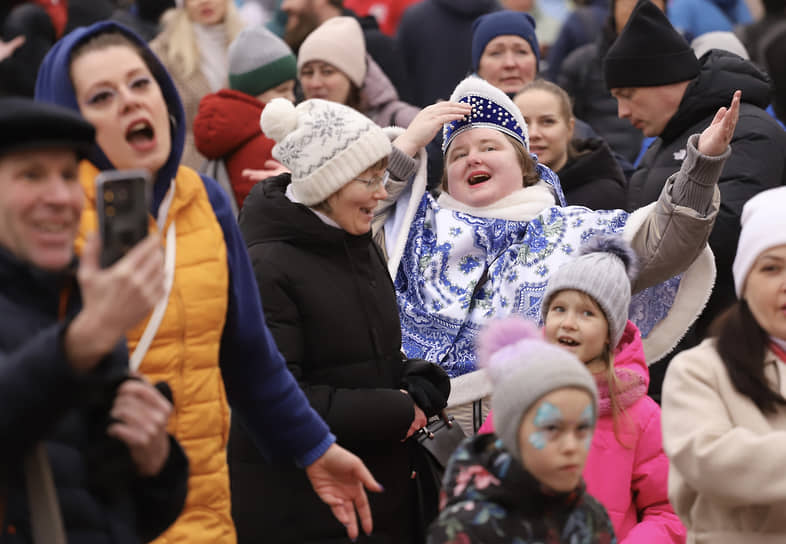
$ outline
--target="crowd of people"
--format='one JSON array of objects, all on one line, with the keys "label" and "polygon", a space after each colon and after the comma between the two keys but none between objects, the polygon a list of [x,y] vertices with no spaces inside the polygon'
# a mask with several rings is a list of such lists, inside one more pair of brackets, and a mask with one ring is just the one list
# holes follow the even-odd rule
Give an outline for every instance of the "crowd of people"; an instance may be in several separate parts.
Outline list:
[{"label": "crowd of people", "polygon": [[[16,0],[0,9],[0,303],[4,309],[0,351],[0,543],[315,543],[421,544],[501,542],[640,543],[776,542],[786,535],[780,514],[786,491],[777,456],[786,411],[786,237],[786,129],[785,125],[786,1],[767,0],[762,7],[739,0],[598,0],[567,9],[555,1],[136,0]],[[103,259],[107,194],[98,187],[107,172],[146,178],[147,235],[111,264]],[[450,459],[435,461],[422,441],[446,439],[451,428]]]}]

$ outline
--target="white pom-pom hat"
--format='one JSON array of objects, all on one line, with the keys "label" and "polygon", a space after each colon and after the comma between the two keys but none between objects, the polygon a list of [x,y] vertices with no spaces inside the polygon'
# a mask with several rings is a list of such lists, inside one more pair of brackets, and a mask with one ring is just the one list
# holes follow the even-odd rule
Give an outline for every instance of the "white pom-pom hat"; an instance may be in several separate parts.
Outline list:
[{"label": "white pom-pom hat", "polygon": [[522,316],[512,315],[504,319],[493,321],[480,333],[478,340],[478,362],[485,369],[493,384],[492,398],[491,402],[496,433],[510,454],[521,461],[518,437],[520,428],[526,412],[545,395],[562,388],[576,388],[586,391],[591,397],[595,416],[597,416],[598,395],[595,380],[585,366],[574,354],[556,345],[545,342],[537,328]]},{"label": "white pom-pom hat", "polygon": [[350,107],[320,99],[307,100],[296,106],[286,99],[276,97],[265,106],[260,118],[260,126],[265,135],[277,142],[272,151],[272,156],[292,172],[292,188],[295,198],[300,202],[308,206],[320,203],[391,152],[392,148],[390,141],[381,128],[368,118]]}]

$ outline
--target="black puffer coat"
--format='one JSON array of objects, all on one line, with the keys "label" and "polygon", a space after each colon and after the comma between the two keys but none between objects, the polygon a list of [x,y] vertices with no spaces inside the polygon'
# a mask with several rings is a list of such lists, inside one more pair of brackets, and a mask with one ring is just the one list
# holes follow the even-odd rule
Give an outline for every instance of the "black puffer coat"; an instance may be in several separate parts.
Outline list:
[{"label": "black puffer coat", "polygon": [[[380,543],[417,542],[413,532],[418,509],[414,482],[411,478],[414,448],[412,441],[402,442],[414,417],[413,397],[399,390],[407,387],[400,349],[400,326],[393,286],[384,261],[370,234],[355,236],[328,225],[307,207],[291,202],[284,194],[291,177],[287,174],[258,183],[246,199],[239,218],[259,286],[267,323],[286,361],[313,406],[329,425],[339,444],[359,455],[386,490],[382,494],[369,494],[375,524],[372,538],[360,541]],[[229,444],[229,458],[233,511],[240,543],[272,541],[280,543],[346,542],[345,530],[314,493],[302,469],[281,460],[266,461],[258,454],[241,424],[233,420]]]},{"label": "black puffer coat", "polygon": [[[729,105],[736,89],[742,90],[742,101],[738,123],[731,142],[731,155],[725,164],[718,184],[721,195],[721,207],[708,243],[714,253],[717,267],[717,279],[708,305],[694,326],[694,330],[677,349],[686,348],[696,344],[703,337],[710,322],[735,299],[732,266],[740,230],[740,217],[744,203],[760,191],[786,184],[786,133],[764,109],[769,104],[770,92],[768,77],[753,64],[725,51],[712,50],[701,59],[701,71],[688,87],[677,111],[645,154],[638,169],[629,181],[627,210],[631,211],[656,200],[667,178],[680,168],[689,136],[703,131],[711,122],[719,107]],[[661,379],[657,370],[653,374],[651,389],[657,397]]]},{"label": "black puffer coat", "polygon": [[[92,371],[85,374],[75,373],[66,359],[62,344],[66,324],[80,309],[79,291],[72,274],[49,274],[32,268],[0,249],[0,384],[0,505],[5,497],[5,512],[0,508],[0,541],[4,544],[32,543],[23,461],[25,455],[37,441],[43,441],[48,455],[69,544],[137,544],[150,541],[163,532],[179,515],[186,498],[188,469],[186,457],[178,443],[171,438],[171,453],[161,473],[152,479],[137,476],[126,445],[105,435],[116,387],[128,372],[128,354],[123,342]],[[65,319],[59,323],[59,307],[62,296],[68,301]]]},{"label": "black puffer coat", "polygon": [[626,180],[621,168],[613,156],[608,144],[599,139],[573,139],[571,143],[576,151],[581,153],[570,160],[557,172],[568,204],[584,206],[594,210],[615,209],[621,209],[625,208],[626,188]]}]

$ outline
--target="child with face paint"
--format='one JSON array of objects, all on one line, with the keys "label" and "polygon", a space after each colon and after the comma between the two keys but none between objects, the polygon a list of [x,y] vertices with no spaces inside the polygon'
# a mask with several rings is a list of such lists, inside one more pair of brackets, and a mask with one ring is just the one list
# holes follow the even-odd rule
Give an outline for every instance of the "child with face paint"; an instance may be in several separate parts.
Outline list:
[{"label": "child with face paint", "polygon": [[536,326],[519,315],[494,322],[480,334],[478,344],[478,361],[487,371],[493,384],[492,407],[498,434],[477,435],[466,440],[454,453],[446,469],[440,516],[430,526],[428,544],[455,542],[470,543],[605,543],[616,543],[611,522],[602,506],[585,491],[582,474],[595,427],[598,407],[596,384],[586,367],[571,353],[543,341]]},{"label": "child with face paint", "polygon": [[[543,298],[541,310],[545,339],[576,355],[593,375],[599,392],[599,417],[583,474],[589,492],[603,504],[612,520],[616,534],[621,543],[653,542],[666,543],[685,543],[686,531],[668,500],[668,460],[662,448],[660,407],[646,394],[650,380],[639,331],[627,318],[630,301],[630,281],[636,274],[636,258],[625,241],[616,236],[599,235],[586,244],[577,258],[559,268],[550,278]],[[479,432],[493,432],[498,419],[490,414]]]}]

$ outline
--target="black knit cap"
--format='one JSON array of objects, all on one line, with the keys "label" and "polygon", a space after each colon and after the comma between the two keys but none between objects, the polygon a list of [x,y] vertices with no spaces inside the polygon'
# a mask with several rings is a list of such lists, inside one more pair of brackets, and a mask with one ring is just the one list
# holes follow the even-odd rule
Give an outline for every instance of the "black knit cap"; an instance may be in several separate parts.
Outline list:
[{"label": "black knit cap", "polygon": [[604,75],[608,89],[631,87],[645,87],[665,85],[693,79],[698,75],[700,68],[699,62],[689,44],[673,27],[663,12],[649,0],[639,0],[626,24],[604,58]]},{"label": "black knit cap", "polygon": [[72,110],[51,104],[34,101],[30,99],[17,97],[0,98],[0,156],[6,153],[31,149],[55,148],[72,149],[81,157],[87,154],[94,143],[95,130],[93,126]]}]

